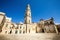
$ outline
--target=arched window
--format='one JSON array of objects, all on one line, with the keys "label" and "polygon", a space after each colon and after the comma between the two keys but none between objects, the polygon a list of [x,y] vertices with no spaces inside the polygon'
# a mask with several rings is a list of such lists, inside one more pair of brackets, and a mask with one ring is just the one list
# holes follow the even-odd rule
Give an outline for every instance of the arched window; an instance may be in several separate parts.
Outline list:
[{"label": "arched window", "polygon": [[4,32],[7,33],[7,31]]},{"label": "arched window", "polygon": [[25,33],[25,31],[22,32]]},{"label": "arched window", "polygon": [[54,24],[52,20],[50,23],[50,24]]},{"label": "arched window", "polygon": [[20,30],[22,28],[20,25]]},{"label": "arched window", "polygon": [[16,30],[15,33],[16,34],[19,32]]},{"label": "arched window", "polygon": [[12,32],[12,30],[10,30],[10,35]]},{"label": "arched window", "polygon": [[[44,29],[42,29],[43,34],[44,33]],[[45,28],[45,30],[46,30],[46,29]]]},{"label": "arched window", "polygon": [[37,26],[36,28],[36,34],[37,32]]}]

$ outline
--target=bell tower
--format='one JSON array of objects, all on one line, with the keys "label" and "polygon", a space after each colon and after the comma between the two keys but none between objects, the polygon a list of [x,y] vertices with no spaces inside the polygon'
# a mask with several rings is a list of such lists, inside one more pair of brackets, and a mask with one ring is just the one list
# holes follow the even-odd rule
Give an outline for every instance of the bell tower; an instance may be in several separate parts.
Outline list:
[{"label": "bell tower", "polygon": [[25,22],[23,23],[27,24],[30,24],[32,22],[31,19],[31,14],[30,5],[28,4],[26,9],[25,16]]}]

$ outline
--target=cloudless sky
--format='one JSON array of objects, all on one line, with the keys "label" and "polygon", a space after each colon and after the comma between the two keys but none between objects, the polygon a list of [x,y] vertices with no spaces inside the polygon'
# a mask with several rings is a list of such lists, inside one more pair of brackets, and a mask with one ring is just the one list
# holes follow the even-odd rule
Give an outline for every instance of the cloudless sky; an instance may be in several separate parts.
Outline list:
[{"label": "cloudless sky", "polygon": [[0,0],[0,12],[5,12],[7,14],[5,15],[12,18],[12,22],[14,22],[19,23],[20,21],[24,22],[24,17],[27,4],[30,4],[32,17],[32,21],[35,22],[40,22],[38,21],[42,18],[46,20],[50,18],[51,17],[53,17],[55,22],[58,23],[60,23],[60,0]]}]

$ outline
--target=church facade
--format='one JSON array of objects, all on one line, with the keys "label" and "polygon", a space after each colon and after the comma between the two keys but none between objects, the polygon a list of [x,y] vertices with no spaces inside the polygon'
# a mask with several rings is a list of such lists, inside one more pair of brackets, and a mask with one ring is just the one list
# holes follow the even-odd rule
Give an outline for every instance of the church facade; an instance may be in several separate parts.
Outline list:
[{"label": "church facade", "polygon": [[54,20],[52,16],[50,19],[46,20],[41,19],[39,23],[33,23],[32,21],[31,12],[30,5],[28,3],[26,10],[24,18],[24,23],[21,22],[17,24],[12,22],[11,20],[12,19],[4,15],[6,14],[2,12],[0,12],[0,21],[1,19],[0,24],[0,33],[3,34],[19,34],[32,33],[58,33],[58,30],[55,23],[54,24]]}]

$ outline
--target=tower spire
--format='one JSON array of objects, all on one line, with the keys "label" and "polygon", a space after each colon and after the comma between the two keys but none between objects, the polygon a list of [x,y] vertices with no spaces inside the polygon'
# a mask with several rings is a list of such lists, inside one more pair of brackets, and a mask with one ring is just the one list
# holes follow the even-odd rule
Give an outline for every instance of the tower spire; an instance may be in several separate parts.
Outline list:
[{"label": "tower spire", "polygon": [[30,5],[28,3],[27,8],[28,9],[30,9]]},{"label": "tower spire", "polygon": [[31,22],[31,14],[30,5],[28,4],[26,9],[25,18],[25,24],[30,24]]}]

